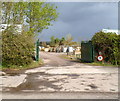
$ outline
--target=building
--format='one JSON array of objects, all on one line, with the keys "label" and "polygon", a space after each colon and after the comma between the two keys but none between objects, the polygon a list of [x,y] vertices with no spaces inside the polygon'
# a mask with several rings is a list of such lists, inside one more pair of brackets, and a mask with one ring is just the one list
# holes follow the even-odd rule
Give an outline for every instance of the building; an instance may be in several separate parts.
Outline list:
[{"label": "building", "polygon": [[119,33],[120,29],[119,31],[114,29],[102,29],[102,32],[107,33],[116,33],[118,35],[120,32]]}]

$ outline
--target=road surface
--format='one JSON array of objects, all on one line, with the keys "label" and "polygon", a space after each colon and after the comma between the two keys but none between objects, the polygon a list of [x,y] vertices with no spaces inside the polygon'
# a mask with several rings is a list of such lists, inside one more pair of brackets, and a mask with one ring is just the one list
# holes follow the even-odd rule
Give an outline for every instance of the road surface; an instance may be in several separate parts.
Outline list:
[{"label": "road surface", "polygon": [[118,98],[118,68],[116,67],[93,66],[92,66],[80,63],[76,61],[65,60],[65,59],[60,58],[61,53],[54,53],[42,52],[41,51],[40,56],[44,61],[44,66],[15,73],[8,73],[1,78],[3,82],[1,84],[3,88],[2,87],[3,92],[2,97],[4,99],[15,99],[20,98],[25,99],[29,98],[36,99],[43,99],[48,98],[46,99],[52,98],[59,99],[63,98],[74,99],[111,99]]}]

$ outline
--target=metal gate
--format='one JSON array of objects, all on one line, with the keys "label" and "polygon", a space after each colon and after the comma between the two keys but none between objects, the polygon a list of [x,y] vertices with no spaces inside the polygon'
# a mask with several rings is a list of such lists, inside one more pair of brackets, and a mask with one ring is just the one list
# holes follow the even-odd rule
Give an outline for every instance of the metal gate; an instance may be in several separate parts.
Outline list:
[{"label": "metal gate", "polygon": [[82,62],[93,62],[94,60],[94,48],[91,41],[85,41],[87,42],[82,42],[81,45],[81,58]]}]

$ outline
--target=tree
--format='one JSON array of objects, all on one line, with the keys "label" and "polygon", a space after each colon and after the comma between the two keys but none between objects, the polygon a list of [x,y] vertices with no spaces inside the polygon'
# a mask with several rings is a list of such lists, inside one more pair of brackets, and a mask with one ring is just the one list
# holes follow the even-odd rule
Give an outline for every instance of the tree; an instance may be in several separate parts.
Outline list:
[{"label": "tree", "polygon": [[[55,21],[58,16],[58,14],[56,10],[57,7],[56,7],[53,5],[49,3],[41,2],[3,2],[2,5],[2,19],[3,23],[8,24],[24,24],[28,23],[26,24],[28,25],[30,30],[28,31],[30,31],[34,34],[40,32],[44,29],[48,28],[48,26],[53,25],[49,22],[54,21]],[[24,23],[25,21],[26,23]]]},{"label": "tree", "polygon": [[77,46],[79,46],[80,48],[81,44],[81,39],[82,38],[78,37]]},{"label": "tree", "polygon": [[[2,19],[3,23],[8,25],[7,29],[2,33],[3,37],[2,48],[2,55],[3,65],[18,65],[16,66],[22,65],[26,65],[31,64],[34,51],[33,49],[35,48],[34,41],[36,33],[40,32],[44,29],[48,28],[48,26],[52,25],[51,22],[51,21],[55,21],[58,15],[58,14],[56,11],[56,7],[53,5],[49,3],[41,2],[24,2],[20,1],[22,2],[3,2],[2,5]],[[23,27],[21,31],[21,34],[14,34],[15,27],[13,27],[19,24],[22,25]],[[24,26],[27,26],[27,28],[25,27]]]},{"label": "tree", "polygon": [[72,38],[71,34],[69,34],[67,35],[65,41],[66,39],[65,44],[67,46],[71,46],[76,44],[76,42],[73,42],[73,36]]},{"label": "tree", "polygon": [[111,44],[111,39],[110,41],[109,37],[111,33],[105,33],[101,31],[97,33],[94,33],[96,34],[92,37],[92,41],[94,45],[96,50],[98,51],[102,51],[103,54],[105,54],[105,50],[108,49],[108,48]]},{"label": "tree", "polygon": [[30,27],[30,31],[34,32],[32,33],[40,32],[44,29],[49,28],[47,27],[51,25],[51,23],[49,22],[54,21],[56,20],[54,19],[56,19],[58,15],[56,11],[56,8],[54,7],[55,6],[48,3],[40,2],[29,2],[27,6],[28,10],[27,11],[27,17],[26,21],[29,25]]},{"label": "tree", "polygon": [[57,38],[55,40],[55,45],[58,46],[59,46],[60,42],[60,40],[61,39]]},{"label": "tree", "polygon": [[63,36],[60,41],[60,45],[64,45],[65,43],[65,38]]},{"label": "tree", "polygon": [[55,37],[53,36],[51,37],[50,46],[55,47]]},{"label": "tree", "polygon": [[25,15],[26,15],[27,2],[3,2],[2,5],[2,23],[7,24],[23,24]]}]

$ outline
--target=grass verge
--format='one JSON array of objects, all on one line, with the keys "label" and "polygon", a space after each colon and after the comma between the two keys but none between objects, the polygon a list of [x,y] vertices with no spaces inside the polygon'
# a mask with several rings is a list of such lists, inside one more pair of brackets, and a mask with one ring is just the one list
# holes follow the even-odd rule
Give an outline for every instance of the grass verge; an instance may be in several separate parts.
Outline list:
[{"label": "grass verge", "polygon": [[114,67],[118,67],[118,66],[110,64],[111,63],[107,63],[97,62],[94,62],[90,63],[83,63],[86,64],[94,66],[109,66]]},{"label": "grass verge", "polygon": [[65,55],[60,55],[60,57],[64,59],[77,61],[77,62],[89,65],[96,66],[105,66],[118,67],[118,66],[110,64],[111,63],[107,63],[99,62],[100,61],[96,62],[98,61],[90,63],[81,62],[81,60],[77,57],[76,57],[73,55],[69,56]]},{"label": "grass verge", "polygon": [[33,61],[31,64],[23,66],[17,66],[13,65],[9,67],[0,66],[0,69],[3,70],[9,69],[12,70],[18,70],[31,69],[37,67],[42,66],[44,63],[42,59],[38,60],[40,61]]}]

